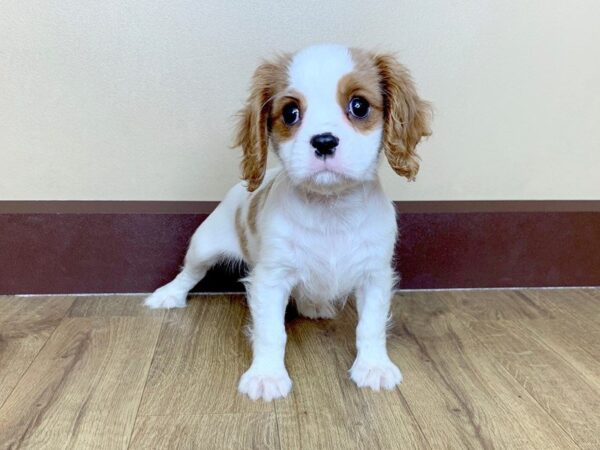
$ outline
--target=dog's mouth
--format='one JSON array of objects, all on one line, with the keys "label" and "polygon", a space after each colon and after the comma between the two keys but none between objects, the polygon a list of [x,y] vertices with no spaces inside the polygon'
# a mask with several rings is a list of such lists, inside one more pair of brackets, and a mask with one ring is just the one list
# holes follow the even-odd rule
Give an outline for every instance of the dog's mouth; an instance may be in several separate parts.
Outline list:
[{"label": "dog's mouth", "polygon": [[311,180],[315,183],[321,185],[331,185],[338,184],[344,181],[345,177],[341,174],[335,170],[330,168],[324,167],[312,175]]},{"label": "dog's mouth", "polygon": [[323,195],[337,195],[354,186],[358,183],[358,181],[339,172],[327,168],[323,168],[315,172],[304,180],[305,181],[301,183],[303,188],[309,191]]},{"label": "dog's mouth", "polygon": [[328,181],[337,181],[335,180],[343,181],[343,179],[348,177],[343,168],[340,164],[334,161],[330,161],[324,160],[325,161],[320,161],[311,167],[313,173],[310,175],[314,178],[321,178]]}]

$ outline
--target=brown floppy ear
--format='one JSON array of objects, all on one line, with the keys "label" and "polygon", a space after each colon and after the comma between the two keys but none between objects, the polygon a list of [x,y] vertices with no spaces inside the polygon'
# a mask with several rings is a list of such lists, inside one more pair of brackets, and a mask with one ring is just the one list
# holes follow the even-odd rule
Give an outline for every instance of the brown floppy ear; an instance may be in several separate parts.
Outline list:
[{"label": "brown floppy ear", "polygon": [[237,127],[237,131],[234,141],[234,147],[241,146],[243,153],[241,165],[243,179],[247,181],[247,189],[251,192],[259,187],[264,177],[266,166],[269,142],[270,124],[270,117],[272,102],[272,98],[275,93],[282,75],[282,68],[280,64],[267,62],[260,65],[256,70],[253,77],[249,96],[245,106],[240,112],[240,116]]},{"label": "brown floppy ear", "polygon": [[374,55],[373,58],[379,74],[381,87],[384,99],[384,121],[382,147],[390,165],[397,174],[405,177],[410,181],[414,180],[419,169],[419,158],[414,150],[422,137],[431,135],[429,124],[431,113],[430,104],[419,98],[414,84],[406,68],[397,62],[395,58],[389,55]]}]

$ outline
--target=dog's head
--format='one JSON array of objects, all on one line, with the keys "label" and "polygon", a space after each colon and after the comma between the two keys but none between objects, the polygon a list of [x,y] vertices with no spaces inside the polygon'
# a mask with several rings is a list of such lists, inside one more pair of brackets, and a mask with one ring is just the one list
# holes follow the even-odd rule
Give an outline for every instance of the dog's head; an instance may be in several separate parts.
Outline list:
[{"label": "dog's head", "polygon": [[265,172],[269,142],[273,147],[292,182],[307,189],[324,193],[342,190],[346,187],[372,179],[376,176],[379,156],[382,149],[391,167],[400,175],[413,180],[418,172],[419,164],[415,149],[421,138],[430,134],[429,125],[430,109],[428,104],[419,98],[407,70],[390,55],[377,54],[335,45],[320,45],[307,48],[291,56],[283,56],[259,66],[254,75],[250,94],[246,106],[242,111],[235,143],[243,148],[242,172],[249,191],[253,191],[260,185]]}]

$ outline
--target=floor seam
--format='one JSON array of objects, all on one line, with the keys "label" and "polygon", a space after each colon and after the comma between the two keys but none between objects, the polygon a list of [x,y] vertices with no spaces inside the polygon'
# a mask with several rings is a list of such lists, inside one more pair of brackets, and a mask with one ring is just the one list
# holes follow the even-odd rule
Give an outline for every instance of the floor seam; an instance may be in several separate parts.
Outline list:
[{"label": "floor seam", "polygon": [[131,448],[132,439],[135,428],[138,422],[138,418],[140,417],[139,411],[145,394],[148,383],[149,375],[150,371],[155,359],[157,349],[157,345],[161,335],[162,335],[165,319],[167,312],[163,312],[162,318],[161,318],[159,331],[156,338],[154,343],[154,347],[151,359],[146,372],[146,376],[143,389],[140,395],[138,404],[136,409],[135,418],[130,431],[128,438],[127,449]]},{"label": "floor seam", "polygon": [[12,395],[20,383],[22,379],[27,373],[30,369],[33,364],[37,359],[52,337],[55,335],[56,331],[66,318],[70,318],[65,314],[54,328],[44,343],[40,348],[27,367],[23,372],[23,373],[3,402],[0,405],[0,409],[1,411],[8,400]]}]

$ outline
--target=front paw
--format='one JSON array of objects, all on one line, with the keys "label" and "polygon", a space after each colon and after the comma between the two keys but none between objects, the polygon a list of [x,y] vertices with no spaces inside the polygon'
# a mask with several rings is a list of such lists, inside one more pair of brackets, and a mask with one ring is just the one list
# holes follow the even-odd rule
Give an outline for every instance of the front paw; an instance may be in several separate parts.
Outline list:
[{"label": "front paw", "polygon": [[262,400],[269,401],[287,396],[291,390],[292,382],[285,368],[277,370],[259,368],[255,367],[251,367],[241,377],[238,387],[239,392],[247,395],[253,400],[264,399]]},{"label": "front paw", "polygon": [[401,383],[403,378],[401,373],[397,366],[387,357],[375,360],[357,359],[350,370],[350,378],[360,387],[368,387],[378,392],[381,388],[392,389],[397,385]]},{"label": "front paw", "polygon": [[186,292],[182,292],[174,288],[168,284],[158,289],[148,297],[145,299],[144,304],[148,307],[152,309],[167,308],[165,309],[176,308],[182,308],[186,306]]}]

